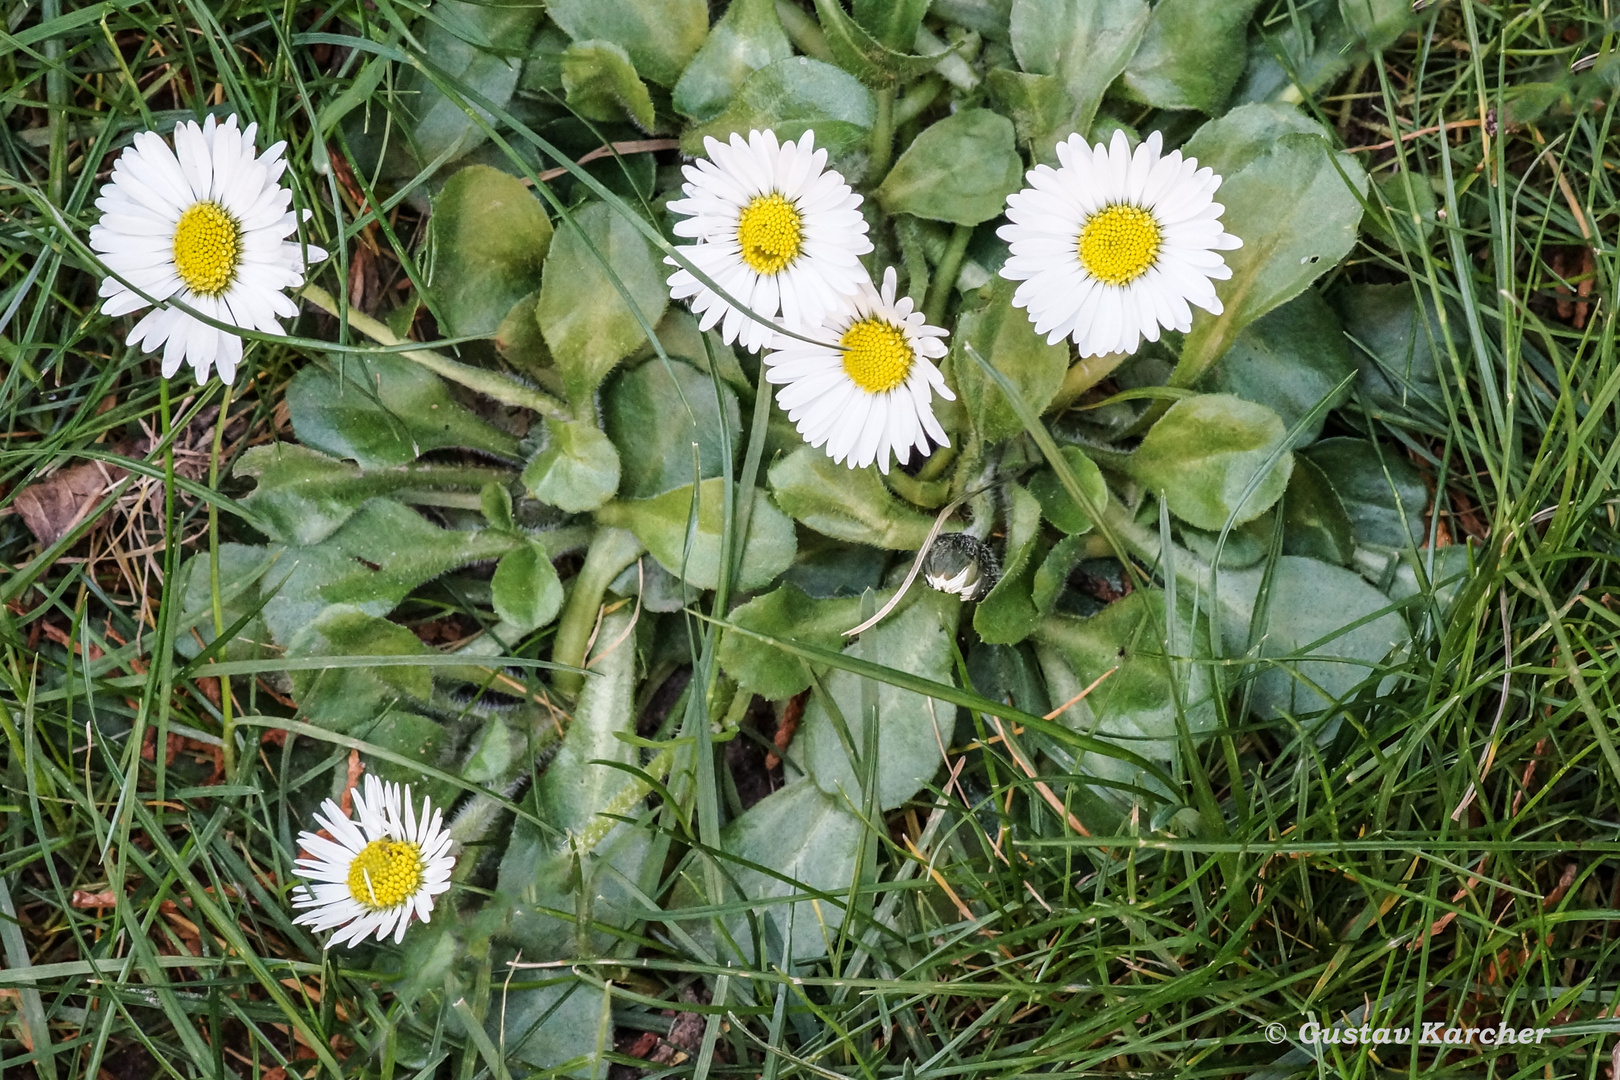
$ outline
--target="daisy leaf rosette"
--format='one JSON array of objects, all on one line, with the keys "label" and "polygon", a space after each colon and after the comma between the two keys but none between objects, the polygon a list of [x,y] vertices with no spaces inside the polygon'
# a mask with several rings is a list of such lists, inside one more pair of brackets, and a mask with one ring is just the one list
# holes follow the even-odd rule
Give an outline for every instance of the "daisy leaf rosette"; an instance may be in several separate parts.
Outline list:
[{"label": "daisy leaf rosette", "polygon": [[355,813],[352,818],[328,798],[314,818],[331,838],[307,830],[299,835],[299,847],[308,854],[296,860],[297,872],[311,883],[294,889],[293,906],[301,912],[293,921],[317,932],[338,929],[326,945],[355,945],[374,934],[379,942],[392,934],[396,944],[402,942],[413,916],[426,923],[431,917],[435,897],[448,890],[456,859],[450,854],[451,836],[442,826],[442,814],[425,798],[418,815],[410,788],[366,775],[363,789],[350,789]]},{"label": "daisy leaf rosette", "polygon": [[1077,134],[1056,147],[1060,168],[1041,165],[1025,174],[1030,186],[1008,197],[1008,223],[997,230],[1012,251],[1000,273],[1020,283],[1012,303],[1027,310],[1038,331],[1054,342],[1070,336],[1083,357],[1134,352],[1144,340],[1158,342],[1162,328],[1184,332],[1192,328],[1192,305],[1217,315],[1224,309],[1212,283],[1231,276],[1220,251],[1240,248],[1242,240],[1225,232],[1219,220],[1224,207],[1213,200],[1222,178],[1177,151],[1162,154],[1162,136],[1155,131],[1133,151],[1124,132],[1116,130],[1110,143],[1091,146]]},{"label": "daisy leaf rosette", "polygon": [[175,127],[173,150],[156,132],[142,132],[120,156],[96,203],[104,215],[90,231],[90,243],[112,273],[101,282],[102,312],[116,317],[159,303],[131,329],[125,342],[150,353],[163,346],[162,375],[169,379],[188,363],[203,383],[216,365],[222,381],[231,382],[242,355],[242,339],[162,301],[178,301],[217,321],[265,333],[282,333],[279,319],[296,316],[298,307],[282,290],[303,285],[306,265],[325,259],[325,250],[288,241],[300,219],[289,209],[291,191],[278,183],[287,166],[284,141],[276,143],[261,156],[255,150],[256,123],[239,130],[236,115],[220,123],[210,114],[202,124],[187,121]]},{"label": "daisy leaf rosette", "polygon": [[935,362],[946,355],[946,330],[928,325],[909,297],[896,298],[897,274],[892,266],[885,271],[881,291],[864,282],[852,301],[823,322],[814,341],[781,336],[764,361],[764,380],[780,387],[776,399],[811,447],[825,447],[832,460],[860,469],[876,462],[881,472],[889,472],[891,456],[905,466],[914,448],[927,455],[931,445],[949,446],[949,439],[933,413],[932,396],[955,400]]},{"label": "daisy leaf rosette", "polygon": [[779,142],[774,132],[754,130],[745,140],[737,133],[725,144],[711,137],[704,140],[708,156],[684,168],[686,198],[670,202],[669,211],[683,217],[673,225],[674,234],[698,241],[677,250],[757,318],[749,317],[684,268],[667,279],[673,299],[689,300],[703,332],[720,324],[724,340],[757,352],[769,345],[776,331],[770,321],[778,317],[790,327],[818,325],[869,279],[858,257],[873,250],[860,209],[861,201],[837,171],[826,168],[827,150],[814,147],[814,131],[806,131],[797,141]]}]

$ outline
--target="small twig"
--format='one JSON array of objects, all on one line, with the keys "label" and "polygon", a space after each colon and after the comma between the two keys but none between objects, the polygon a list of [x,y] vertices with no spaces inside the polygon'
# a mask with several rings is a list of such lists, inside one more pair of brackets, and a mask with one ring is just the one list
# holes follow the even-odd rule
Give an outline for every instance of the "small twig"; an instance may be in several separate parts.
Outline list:
[{"label": "small twig", "polygon": [[1081,836],[1089,837],[1093,834],[1073,815],[1045,782],[1036,778],[1037,774],[1005,732],[1000,718],[991,714],[990,717],[1015,763],[1031,779],[1035,781],[1034,786],[1044,799],[1055,811],[1066,819],[1070,827]]},{"label": "small twig", "polygon": [[[1400,136],[1399,141],[1404,142],[1426,135],[1439,133],[1444,130],[1477,127],[1483,122],[1479,117],[1426,127]],[[1351,153],[1369,152],[1392,148],[1397,140],[1392,139],[1378,144],[1348,148],[1346,152]]]},{"label": "small twig", "polygon": [[[575,165],[581,165],[606,156],[646,153],[669,149],[678,149],[680,144],[678,139],[650,139],[617,142],[601,146],[576,159]],[[539,179],[544,182],[559,178],[570,171],[565,167],[559,167],[539,172]],[[522,183],[533,187],[533,182],[526,177]]]}]

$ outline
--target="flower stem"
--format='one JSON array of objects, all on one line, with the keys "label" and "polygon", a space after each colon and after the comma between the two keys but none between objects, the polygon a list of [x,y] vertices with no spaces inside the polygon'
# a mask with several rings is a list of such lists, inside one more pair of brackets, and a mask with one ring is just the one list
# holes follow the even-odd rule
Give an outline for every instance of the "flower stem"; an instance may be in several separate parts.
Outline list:
[{"label": "flower stem", "polygon": [[941,326],[945,311],[955,285],[966,250],[974,231],[973,226],[959,224],[954,226],[952,234],[938,267],[924,309],[926,322],[930,325]]},{"label": "flower stem", "polygon": [[[452,381],[502,403],[529,409],[551,418],[561,420],[571,419],[572,415],[563,403],[539,390],[522,384],[497,372],[456,361],[430,350],[413,350],[398,354]],[[393,346],[407,343],[384,324],[350,307],[347,312],[347,324],[382,345]],[[332,296],[318,286],[311,284],[303,288],[301,296],[334,317],[340,317],[338,304]]]},{"label": "flower stem", "polygon": [[894,128],[895,89],[891,87],[876,92],[876,117],[870,133],[868,166],[864,178],[865,184],[869,189],[880,184],[889,171],[892,159]]},{"label": "flower stem", "polygon": [[[210,563],[210,590],[216,637],[225,633],[227,626],[223,611],[220,586],[218,506],[211,498],[208,503],[208,528]],[[234,782],[237,763],[234,714],[229,675],[220,675],[219,679],[221,718],[222,762],[226,783]],[[232,396],[232,386],[226,383],[216,421],[209,467],[209,485],[217,495],[223,438]]]}]

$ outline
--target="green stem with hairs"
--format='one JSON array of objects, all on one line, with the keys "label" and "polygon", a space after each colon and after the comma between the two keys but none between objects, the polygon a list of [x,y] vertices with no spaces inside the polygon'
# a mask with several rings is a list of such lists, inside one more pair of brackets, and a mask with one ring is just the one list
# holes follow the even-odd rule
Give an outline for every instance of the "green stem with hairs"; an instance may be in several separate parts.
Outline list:
[{"label": "green stem with hairs", "polygon": [[[208,503],[208,532],[210,555],[210,591],[216,638],[225,633],[228,625],[224,617],[220,586],[218,506],[212,498]],[[234,715],[229,675],[220,675],[219,679],[221,718],[222,763],[227,784],[234,782],[237,762]],[[220,461],[222,455],[223,433],[227,422],[233,387],[226,383],[216,421],[209,468],[209,485],[218,493]]]},{"label": "green stem with hairs", "polygon": [[1123,353],[1112,353],[1082,358],[1070,366],[1058,391],[1047,409],[1048,413],[1060,412],[1082,396],[1086,392],[1108,377],[1131,354]]},{"label": "green stem with hairs", "polygon": [[784,0],[776,0],[775,9],[784,30],[790,41],[804,55],[830,64],[835,62],[831,50],[826,41],[825,35],[816,21],[801,8]]},{"label": "green stem with hairs", "polygon": [[930,325],[941,326],[945,311],[956,282],[965,253],[974,231],[974,226],[958,224],[954,226],[952,234],[935,274],[924,309],[926,322]]},{"label": "green stem with hairs", "polygon": [[[561,420],[572,419],[572,413],[563,403],[539,390],[522,384],[497,372],[456,361],[430,350],[406,351],[398,354],[448,379],[504,404],[530,409],[550,418]],[[346,312],[348,325],[382,345],[396,346],[406,342],[384,324],[350,307]],[[339,306],[333,296],[312,283],[303,288],[301,296],[328,314],[341,318]]]},{"label": "green stem with hairs", "polygon": [[894,111],[896,92],[893,87],[875,91],[876,114],[869,141],[869,159],[864,178],[865,187],[872,188],[880,184],[888,172],[892,161],[894,134]]},{"label": "green stem with hairs", "polygon": [[[552,662],[578,668],[584,667],[586,649],[608,585],[643,552],[643,547],[633,534],[618,528],[604,527],[593,537],[584,562],[574,582],[558,624],[552,655]],[[558,669],[553,675],[552,684],[559,692],[576,698],[583,685],[583,673]]]}]

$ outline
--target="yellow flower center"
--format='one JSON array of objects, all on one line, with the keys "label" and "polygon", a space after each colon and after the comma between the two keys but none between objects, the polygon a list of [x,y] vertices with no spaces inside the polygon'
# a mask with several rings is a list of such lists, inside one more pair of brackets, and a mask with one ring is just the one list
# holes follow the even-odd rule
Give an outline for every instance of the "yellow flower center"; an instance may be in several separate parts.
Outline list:
[{"label": "yellow flower center", "polygon": [[792,263],[800,253],[803,241],[802,217],[795,205],[780,194],[758,195],[744,208],[739,218],[737,233],[743,259],[752,269],[763,275],[775,275]]},{"label": "yellow flower center", "polygon": [[1114,204],[1101,209],[1089,217],[1083,225],[1078,241],[1078,258],[1091,276],[1109,285],[1125,285],[1139,277],[1156,263],[1162,239],[1161,227],[1149,211],[1127,204]]},{"label": "yellow flower center", "polygon": [[379,911],[399,906],[414,895],[422,883],[425,869],[418,846],[412,842],[382,839],[371,842],[356,855],[351,864],[347,884],[353,898],[368,911]]},{"label": "yellow flower center", "polygon": [[869,317],[856,322],[847,329],[841,339],[844,370],[859,388],[871,394],[879,394],[891,391],[905,382],[915,358],[915,353],[904,334],[899,328],[884,320]]},{"label": "yellow flower center", "polygon": [[233,280],[240,260],[241,236],[239,225],[217,202],[197,202],[183,213],[177,225],[173,242],[173,257],[178,276],[191,291],[199,295],[214,296],[224,292]]}]

